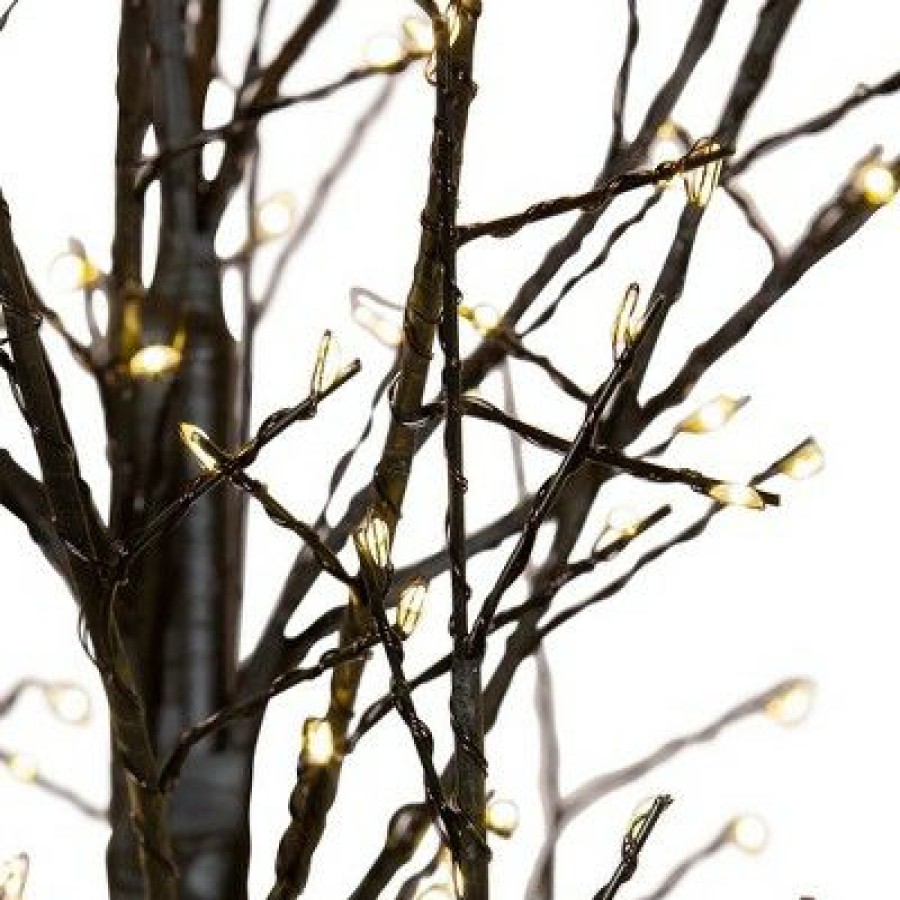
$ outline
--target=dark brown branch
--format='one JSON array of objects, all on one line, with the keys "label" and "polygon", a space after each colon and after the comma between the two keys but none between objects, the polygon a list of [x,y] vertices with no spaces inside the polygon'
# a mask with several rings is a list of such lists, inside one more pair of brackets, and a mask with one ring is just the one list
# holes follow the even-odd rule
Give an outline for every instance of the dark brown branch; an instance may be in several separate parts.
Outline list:
[{"label": "dark brown branch", "polygon": [[761,158],[800,138],[820,133],[830,128],[842,120],[846,115],[873,99],[890,95],[900,90],[900,72],[896,72],[872,86],[862,85],[857,86],[852,95],[820,114],[785,131],[759,141],[732,162],[725,177],[729,180],[737,178]]},{"label": "dark brown branch", "polygon": [[615,156],[621,152],[624,142],[624,115],[634,54],[638,44],[640,31],[636,0],[626,0],[628,9],[628,26],[623,57],[614,91],[612,122],[612,132],[609,148],[609,156]]},{"label": "dark brown branch", "polygon": [[512,236],[526,226],[557,216],[576,211],[587,212],[602,211],[613,199],[633,190],[668,182],[677,176],[715,161],[729,157],[734,152],[726,147],[700,153],[690,153],[676,161],[664,161],[652,169],[641,169],[624,173],[608,180],[600,186],[582,194],[557,198],[536,203],[522,212],[485,222],[458,226],[458,242],[460,246],[486,236],[501,238]]},{"label": "dark brown branch", "polygon": [[[306,14],[269,64],[261,68],[256,67],[258,44],[252,52],[247,72],[249,79],[242,88],[234,118],[239,121],[246,109],[274,102],[284,78],[306,51],[312,42],[329,21],[339,6],[339,0],[314,0]],[[219,221],[240,180],[247,154],[255,144],[256,122],[251,120],[230,136],[218,174],[208,190],[203,210],[203,220],[211,224]],[[261,9],[261,16],[265,17],[265,11]]]},{"label": "dark brown branch", "polygon": [[672,798],[664,794],[655,798],[649,811],[636,819],[629,827],[622,844],[621,859],[612,877],[602,889],[594,896],[594,900],[613,900],[620,888],[632,878],[637,868],[640,853],[662,814],[672,802]]},{"label": "dark brown branch", "polygon": [[[819,210],[803,235],[781,264],[772,269],[756,293],[709,338],[695,347],[676,376],[669,384],[643,406],[643,417],[649,421],[683,400],[704,373],[736,345],[743,340],[768,311],[814,266],[856,233],[878,209],[862,197],[855,186],[855,170],[839,190],[837,196]],[[889,163],[895,178],[900,177],[900,156]],[[871,153],[861,164],[872,158]]]},{"label": "dark brown branch", "polygon": [[0,505],[6,508],[26,526],[32,539],[53,567],[64,579],[68,579],[66,551],[52,523],[51,513],[42,484],[16,463],[6,450],[0,450]]},{"label": "dark brown branch", "polygon": [[[95,805],[70,788],[37,771],[32,777],[28,779],[28,784],[48,795],[65,803],[86,817],[106,821],[108,812],[105,808]],[[0,765],[15,765],[18,754],[0,746]]]},{"label": "dark brown branch", "polygon": [[640,900],[665,900],[690,872],[715,855],[730,843],[730,827],[726,827],[704,846],[690,854],[669,873],[656,889],[640,898]]}]

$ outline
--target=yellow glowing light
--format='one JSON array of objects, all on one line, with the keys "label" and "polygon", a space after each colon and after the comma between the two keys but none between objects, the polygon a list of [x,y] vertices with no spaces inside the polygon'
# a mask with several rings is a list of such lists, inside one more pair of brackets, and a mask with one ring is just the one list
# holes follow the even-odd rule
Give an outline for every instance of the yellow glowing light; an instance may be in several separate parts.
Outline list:
[{"label": "yellow glowing light", "polygon": [[749,485],[734,483],[719,483],[709,488],[708,495],[722,505],[741,506],[749,509],[760,510],[765,509],[765,503],[759,492]]},{"label": "yellow glowing light", "polygon": [[807,679],[798,679],[773,698],[766,704],[765,713],[772,720],[782,725],[789,726],[794,726],[799,724],[807,718],[813,705],[815,688],[813,682]]},{"label": "yellow glowing light", "polygon": [[364,53],[364,61],[370,68],[379,69],[388,69],[397,64],[405,55],[404,47],[399,38],[393,35],[384,34],[372,37],[367,44]]},{"label": "yellow glowing light", "polygon": [[392,348],[399,346],[403,339],[403,328],[401,324],[381,315],[369,306],[358,304],[352,308],[352,317],[357,324],[383,344]]},{"label": "yellow glowing light", "polygon": [[745,814],[734,819],[731,823],[729,830],[729,836],[732,843],[744,852],[756,854],[764,849],[768,841],[768,828],[765,822],[758,816],[750,814]]},{"label": "yellow glowing light", "polygon": [[[678,127],[673,121],[667,120],[658,129],[651,150],[650,164],[655,167],[662,163],[677,160],[682,155],[683,146],[678,137]],[[660,183],[666,186],[672,184],[671,180]]]},{"label": "yellow glowing light", "polygon": [[422,616],[429,589],[429,582],[424,577],[416,576],[402,590],[399,597],[395,622],[397,627],[405,637],[409,637],[417,626]]},{"label": "yellow glowing light", "polygon": [[611,509],[607,515],[606,521],[593,547],[593,552],[598,553],[611,544],[622,539],[629,539],[634,537],[640,530],[642,518],[631,506],[618,506]]},{"label": "yellow glowing light", "polygon": [[25,783],[33,783],[36,779],[38,775],[38,767],[37,763],[33,758],[26,755],[17,753],[9,757],[7,761],[7,766],[12,777],[18,781]]},{"label": "yellow glowing light", "polygon": [[814,439],[809,439],[779,464],[779,471],[791,478],[797,480],[802,480],[812,477],[821,472],[825,464],[824,452]]},{"label": "yellow glowing light", "polygon": [[502,316],[496,308],[488,304],[479,304],[473,307],[463,305],[459,306],[459,315],[468,322],[483,336],[487,336],[499,327],[502,321]]},{"label": "yellow glowing light", "polygon": [[[700,208],[707,207],[719,182],[723,161],[719,159],[701,166],[696,167],[684,173],[683,178],[686,192],[689,203]],[[716,142],[709,138],[704,138],[696,142],[691,152],[691,156],[702,156],[708,153],[717,151],[721,148]]]},{"label": "yellow glowing light", "polygon": [[897,179],[889,166],[880,161],[872,161],[862,166],[858,171],[855,179],[857,188],[862,194],[867,203],[872,206],[882,206],[891,201],[898,191],[898,184]]},{"label": "yellow glowing light", "polygon": [[415,895],[415,900],[452,900],[455,896],[453,888],[447,884],[439,883],[429,885]]},{"label": "yellow glowing light", "polygon": [[749,402],[749,397],[734,398],[726,395],[720,395],[704,404],[677,425],[675,431],[680,433],[701,434],[707,433],[720,429],[730,421],[739,410]]},{"label": "yellow glowing light", "polygon": [[91,717],[91,705],[90,698],[86,691],[78,685],[70,683],[56,683],[47,685],[44,689],[44,694],[46,701],[56,716],[69,724],[81,726],[87,724]]},{"label": "yellow glowing light", "polygon": [[317,718],[309,718],[304,722],[302,736],[302,752],[304,761],[310,766],[324,766],[329,764],[335,756],[335,744],[332,726],[328,720]]},{"label": "yellow glowing light", "polygon": [[318,347],[311,382],[311,393],[318,395],[328,390],[343,375],[347,368],[343,362],[343,354],[340,344],[331,331],[325,331]]},{"label": "yellow glowing light", "polygon": [[254,211],[254,236],[257,241],[267,241],[276,239],[285,235],[291,228],[295,220],[296,206],[295,198],[288,192],[282,191],[274,194],[259,203]]},{"label": "yellow glowing light", "polygon": [[140,379],[152,379],[161,378],[172,373],[179,367],[182,357],[181,350],[174,346],[160,344],[146,346],[136,352],[129,362],[129,371],[132,377]]},{"label": "yellow glowing light", "polygon": [[29,868],[29,857],[25,854],[20,854],[0,864],[0,900],[22,900],[26,886]]},{"label": "yellow glowing light", "polygon": [[435,50],[434,30],[429,20],[419,16],[408,16],[402,23],[403,42],[408,53],[418,56],[428,56]]},{"label": "yellow glowing light", "polygon": [[485,823],[488,830],[497,835],[504,838],[510,838],[515,832],[519,824],[519,809],[514,801],[507,799],[496,799],[489,803],[486,810]]},{"label": "yellow glowing light", "polygon": [[54,289],[59,292],[71,292],[81,290],[96,284],[100,277],[100,273],[96,266],[87,258],[72,248],[59,254],[51,261],[49,269],[49,278]]},{"label": "yellow glowing light", "polygon": [[388,524],[383,518],[369,511],[360,527],[354,534],[354,540],[360,557],[380,569],[386,569],[390,560],[391,534]]},{"label": "yellow glowing light", "polygon": [[210,471],[217,469],[219,464],[215,450],[215,446],[210,438],[202,429],[188,422],[183,422],[178,426],[181,439],[203,469]]},{"label": "yellow glowing light", "polygon": [[633,283],[628,286],[621,300],[612,326],[612,340],[614,357],[618,359],[626,349],[633,345],[642,330],[644,322],[643,315],[638,312],[640,297],[640,289],[638,283]]}]

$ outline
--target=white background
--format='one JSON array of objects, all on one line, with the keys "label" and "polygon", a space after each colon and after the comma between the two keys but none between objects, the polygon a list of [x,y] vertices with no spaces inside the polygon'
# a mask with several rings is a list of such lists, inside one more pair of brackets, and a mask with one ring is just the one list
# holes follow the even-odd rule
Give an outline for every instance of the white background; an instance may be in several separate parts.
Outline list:
[{"label": "white background", "polygon": [[[795,898],[803,894],[836,900],[883,894],[893,879],[893,811],[900,800],[895,767],[900,746],[893,726],[896,653],[894,411],[898,205],[877,214],[859,237],[809,274],[742,346],[697,386],[697,402],[723,391],[752,394],[753,402],[723,434],[676,443],[669,460],[739,479],[812,432],[828,453],[828,469],[814,483],[783,483],[784,506],[761,515],[730,511],[697,543],[673,552],[620,595],[548,641],[560,699],[564,789],[624,764],[789,674],[811,674],[820,685],[815,713],[801,729],[784,730],[756,717],[611,797],[572,826],[560,852],[558,897],[590,897],[614,867],[622,828],[637,801],[660,789],[678,800],[655,835],[629,897],[649,891],[679,859],[711,838],[734,813],[757,810],[771,825],[771,846],[757,858],[726,851],[688,877],[680,897]],[[330,324],[367,370],[309,425],[282,440],[258,466],[264,480],[301,515],[314,517],[324,493],[329,460],[355,437],[389,354],[348,322],[348,289],[357,284],[399,301],[409,284],[426,171],[432,96],[420,73],[409,73],[293,263],[276,307],[260,334],[258,416],[303,394],[317,335]],[[476,69],[480,89],[472,111],[460,218],[468,221],[518,209],[538,198],[588,188],[604,156],[610,96],[624,32],[624,3],[486,1]],[[48,288],[45,267],[72,233],[82,238],[101,264],[107,264],[111,222],[116,18],[110,3],[23,0],[0,37],[0,184],[10,204],[21,249],[41,288]],[[751,116],[742,145],[816,112],[895,68],[897,13],[887,0],[806,2],[783,46],[770,89]],[[100,699],[96,679],[77,642],[73,604],[13,519],[0,515],[1,687],[26,674],[78,678]],[[389,810],[420,795],[417,766],[407,737],[389,721],[350,760],[307,895],[315,900],[346,896],[376,851]],[[783,240],[789,243],[860,157],[878,142],[897,152],[897,101],[882,101],[851,117],[830,137],[809,139],[759,165],[745,181]],[[31,898],[102,896],[106,830],[0,773],[0,859],[27,849],[33,861]],[[673,318],[650,382],[660,385],[691,346],[755,291],[768,260],[727,199],[718,196],[706,217],[683,301]],[[652,223],[634,232],[597,277],[588,280],[534,345],[557,353],[567,373],[592,388],[607,370],[609,319],[628,281],[651,285],[684,199],[674,190]],[[525,666],[489,744],[492,788],[519,801],[524,821],[514,841],[496,845],[496,896],[520,897],[541,832],[531,666]],[[266,124],[265,190],[290,189],[304,202],[378,87],[366,84],[318,107],[283,113]],[[265,896],[292,780],[301,721],[321,709],[321,693],[306,691],[277,701],[262,736],[253,805],[252,897]],[[33,754],[44,771],[99,803],[106,797],[104,724],[77,733],[51,721],[35,696],[0,723],[0,745]],[[314,86],[354,65],[368,36],[388,30],[414,6],[400,0],[349,0],[289,83],[295,89]],[[460,278],[469,302],[505,304],[567,222],[556,221],[502,243],[487,241],[464,252]],[[694,135],[712,128],[761,3],[734,0],[676,115]],[[677,55],[696,2],[646,0],[627,123],[630,132]],[[506,438],[488,426],[468,425],[471,525],[483,523],[514,499]],[[439,546],[444,499],[437,443],[417,464],[395,553],[398,564]],[[296,549],[293,539],[254,516],[244,641],[250,648]],[[85,473],[103,507],[107,493],[99,415],[91,385],[56,353]],[[580,410],[548,390],[542,377],[516,365],[522,417],[570,435]],[[642,509],[671,498],[684,518],[701,507],[684,491],[640,488],[620,479],[594,511],[597,528],[609,506],[627,499]],[[416,672],[445,640],[446,585],[438,584],[426,622],[409,647],[410,669]],[[253,11],[227,2],[225,72],[237,76]],[[446,687],[421,694],[423,714],[437,728],[439,758],[447,758]],[[24,429],[4,397],[0,443],[33,466]],[[323,582],[293,624],[308,622],[341,593]],[[301,13],[304,5],[274,2],[272,44]],[[575,262],[587,262],[630,205],[621,202]],[[354,488],[368,475],[385,424],[381,416],[377,438],[353,471]],[[371,664],[364,699],[374,698],[386,685],[384,667]],[[529,478],[536,485],[556,461],[529,452]],[[499,563],[472,564],[476,598]],[[559,597],[572,603],[606,581],[603,574]],[[79,320],[76,300],[52,298],[71,323]],[[684,410],[669,415],[654,436],[661,439]]]}]

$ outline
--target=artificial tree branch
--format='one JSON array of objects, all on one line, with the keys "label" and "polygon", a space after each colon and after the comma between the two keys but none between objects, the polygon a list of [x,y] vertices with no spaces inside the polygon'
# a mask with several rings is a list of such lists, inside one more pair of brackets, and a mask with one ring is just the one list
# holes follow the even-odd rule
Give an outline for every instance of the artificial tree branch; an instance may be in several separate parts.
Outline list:
[{"label": "artificial tree branch", "polygon": [[[268,7],[267,3],[260,11],[259,26],[256,39],[246,69],[245,82],[242,86],[233,118],[239,122],[247,109],[273,102],[277,97],[283,79],[304,54],[314,39],[330,20],[339,6],[339,0],[314,0],[307,12],[270,63],[262,67],[258,65],[259,39]],[[255,142],[257,121],[252,119],[230,134],[218,173],[206,192],[203,207],[203,219],[210,223],[218,223],[240,180],[246,159]]]},{"label": "artificial tree branch", "polygon": [[723,731],[756,715],[763,714],[771,702],[796,683],[798,679],[788,679],[735,705],[700,729],[694,730],[667,741],[655,750],[636,761],[611,772],[605,773],[586,782],[560,799],[556,807],[555,830],[547,836],[538,854],[529,883],[529,895],[544,880],[544,871],[552,862],[556,847],[564,831],[574,820],[611,794],[634,783],[687,750],[715,741]]},{"label": "artificial tree branch", "polygon": [[727,825],[711,840],[700,848],[689,855],[670,871],[656,889],[640,898],[640,900],[665,900],[684,879],[688,874],[704,862],[714,856],[730,843],[731,837],[731,828]]},{"label": "artificial tree branch", "polygon": [[[679,371],[669,384],[643,405],[643,416],[648,422],[685,398],[696,383],[713,365],[742,340],[772,307],[812,268],[856,233],[877,211],[878,207],[866,201],[854,183],[857,166],[837,192],[836,196],[818,211],[800,239],[779,265],[773,267],[754,296],[741,307],[712,335],[693,349]],[[900,176],[900,156],[888,163],[896,179]],[[869,154],[859,165],[872,159],[875,154]]]},{"label": "artificial tree branch", "polygon": [[322,176],[315,189],[303,215],[291,232],[280,251],[266,285],[259,298],[252,306],[251,328],[255,326],[270,308],[275,297],[287,266],[315,226],[336,183],[349,168],[355,159],[369,131],[381,118],[394,94],[397,83],[391,78],[384,85],[354,124],[343,147],[328,169]]},{"label": "artificial tree branch", "polygon": [[[653,100],[636,137],[622,156],[608,160],[595,185],[599,187],[616,173],[640,165],[644,160],[660,126],[666,121],[700,59],[705,55],[715,34],[727,0],[702,0],[676,66]],[[567,234],[550,250],[541,266],[522,287],[504,316],[502,327],[514,327],[565,262],[576,253],[598,218],[598,212],[589,212],[581,215]],[[258,650],[250,657],[251,668],[261,673],[250,681],[257,685],[262,679],[263,659],[262,648],[267,647],[266,658],[270,657],[272,647],[282,640],[282,631],[297,605],[310,589],[318,576],[312,560],[302,552],[295,561],[286,581],[275,611],[266,628]],[[476,387],[504,357],[504,348],[495,341],[483,341],[463,364],[462,383],[464,391]],[[335,552],[346,542],[353,527],[366,507],[368,493],[364,488],[353,497],[345,514],[330,532],[329,545]],[[419,430],[417,446],[421,446],[437,425],[433,423]],[[419,410],[422,396],[410,404],[411,410]],[[420,339],[428,322],[419,322]],[[429,347],[433,338],[427,337]],[[413,341],[418,337],[412,332]]]},{"label": "artificial tree branch", "polygon": [[52,522],[52,515],[43,485],[16,462],[4,448],[0,453],[0,506],[5,507],[26,526],[32,538],[48,561],[64,580],[68,580],[66,551]]},{"label": "artificial tree branch", "polygon": [[[30,773],[26,781],[28,785],[33,787],[52,797],[61,801],[86,817],[103,821],[107,819],[108,812],[105,808],[95,805],[72,789],[43,774],[40,770]],[[0,746],[0,765],[4,765],[14,767],[21,758],[18,754]]]},{"label": "artificial tree branch", "polygon": [[726,181],[736,179],[761,158],[801,138],[818,134],[830,128],[842,120],[845,116],[873,99],[887,96],[900,91],[900,72],[896,72],[872,86],[862,84],[857,86],[851,95],[834,106],[808,120],[779,133],[760,140],[732,161],[725,176]]},{"label": "artificial tree branch", "polygon": [[94,656],[104,680],[116,748],[127,767],[128,790],[134,835],[141,849],[140,860],[147,900],[175,900],[176,887],[165,800],[156,785],[156,759],[131,667],[111,611],[116,588],[115,579],[103,570],[115,564],[113,549],[86,486],[79,474],[78,461],[61,402],[58,386],[38,334],[39,317],[28,288],[12,237],[9,211],[4,197],[0,197],[0,288],[19,389],[29,417],[48,502],[59,538],[66,549],[66,569],[93,646]]},{"label": "artificial tree branch", "polygon": [[460,246],[483,237],[505,238],[513,235],[527,226],[557,216],[576,211],[602,213],[614,199],[636,189],[668,183],[675,177],[731,156],[734,152],[726,146],[715,149],[690,152],[677,160],[662,162],[652,169],[639,169],[622,173],[607,180],[601,185],[581,194],[556,198],[535,203],[524,211],[484,222],[458,226],[457,233]]},{"label": "artificial tree branch", "polygon": [[[440,171],[433,165],[425,207],[419,255],[405,312],[404,325],[405,340],[400,349],[399,372],[392,396],[394,416],[374,478],[375,510],[386,520],[392,537],[403,504],[412,458],[416,448],[415,431],[406,421],[421,407],[436,325],[441,311],[443,274],[435,226],[441,209],[456,198],[471,91],[472,55],[477,14],[467,5],[462,11],[460,33],[451,49],[454,71],[459,74],[449,125],[453,130],[452,197],[446,197]],[[294,897],[306,881],[311,856],[320,838],[339,783],[341,760],[338,754],[332,762],[313,771],[308,767],[300,767],[291,805],[292,821],[282,839],[276,865],[277,880],[270,899]],[[355,670],[341,672],[341,679],[332,684],[332,701],[328,716],[338,746],[342,747],[363,667],[361,663]],[[353,639],[364,620],[350,601],[340,643]],[[434,160],[442,139],[435,128],[433,142]]]},{"label": "artificial tree branch", "polygon": [[655,798],[648,812],[639,816],[630,824],[622,844],[621,859],[611,878],[601,890],[594,895],[594,900],[613,900],[620,888],[632,878],[637,868],[640,853],[662,814],[672,802],[672,798],[664,794]]}]

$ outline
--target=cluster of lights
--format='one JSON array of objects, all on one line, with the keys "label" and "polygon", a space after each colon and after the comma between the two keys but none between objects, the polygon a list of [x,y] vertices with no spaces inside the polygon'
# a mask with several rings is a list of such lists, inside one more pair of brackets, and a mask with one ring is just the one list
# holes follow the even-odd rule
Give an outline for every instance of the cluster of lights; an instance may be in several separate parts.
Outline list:
[{"label": "cluster of lights", "polygon": [[23,900],[29,869],[29,857],[25,854],[20,854],[0,864],[0,900]]},{"label": "cluster of lights", "polygon": [[891,168],[881,160],[867,162],[858,169],[855,179],[855,187],[869,205],[875,207],[880,207],[890,202],[898,192],[898,180]]},{"label": "cluster of lights", "polygon": [[627,288],[620,302],[612,327],[612,342],[614,359],[618,359],[626,349],[633,345],[642,330],[644,323],[643,311],[639,311],[640,297],[640,289],[638,283],[632,283]]},{"label": "cluster of lights", "polygon": [[395,623],[396,627],[405,639],[412,635],[422,617],[429,590],[429,581],[421,576],[415,576],[402,590],[398,600]]},{"label": "cluster of lights", "polygon": [[302,758],[307,765],[319,767],[329,765],[335,757],[335,739],[331,724],[327,719],[317,718],[308,718],[304,723],[302,731]]},{"label": "cluster of lights", "polygon": [[[705,208],[709,203],[718,185],[723,164],[722,159],[718,159],[701,166],[696,167],[684,173],[683,178],[685,189],[689,203],[698,208]],[[715,152],[721,149],[719,145],[710,138],[704,138],[697,141],[691,151],[691,156],[700,156]]]},{"label": "cluster of lights", "polygon": [[479,304],[474,306],[460,305],[458,309],[459,316],[471,325],[481,336],[486,337],[490,335],[500,327],[502,320],[500,312],[493,306],[489,304]]}]

